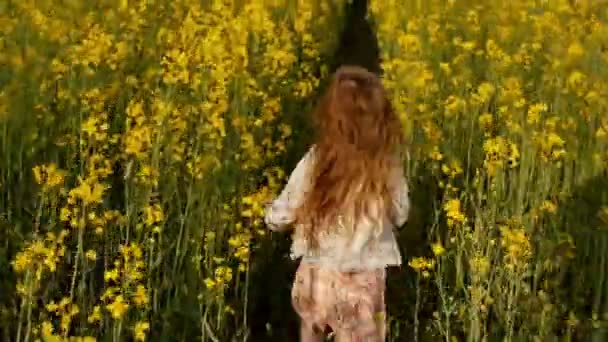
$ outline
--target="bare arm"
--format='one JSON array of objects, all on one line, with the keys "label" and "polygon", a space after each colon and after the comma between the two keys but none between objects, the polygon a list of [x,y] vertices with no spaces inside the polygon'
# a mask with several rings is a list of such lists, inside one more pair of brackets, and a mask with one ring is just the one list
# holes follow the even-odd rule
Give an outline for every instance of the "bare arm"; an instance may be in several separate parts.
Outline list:
[{"label": "bare arm", "polygon": [[403,171],[403,167],[399,167],[395,172],[391,181],[392,201],[393,206],[392,209],[392,215],[391,219],[396,228],[404,224],[408,220],[410,208],[409,188],[408,183]]}]

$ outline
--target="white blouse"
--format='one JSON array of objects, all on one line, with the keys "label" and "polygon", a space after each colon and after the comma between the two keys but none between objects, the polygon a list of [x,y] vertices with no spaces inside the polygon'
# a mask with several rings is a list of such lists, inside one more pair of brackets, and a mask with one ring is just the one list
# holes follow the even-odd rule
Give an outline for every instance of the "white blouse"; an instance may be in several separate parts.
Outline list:
[{"label": "white blouse", "polygon": [[[394,228],[402,225],[407,221],[410,205],[408,184],[401,168],[396,170],[390,184],[395,216],[391,221],[387,214],[374,220],[362,220],[356,223],[354,233],[346,235],[339,229],[319,239],[319,249],[309,250],[297,226],[295,228],[291,250],[291,259],[303,258],[302,262],[322,264],[322,266],[345,272],[373,269],[401,265],[402,261],[394,232]],[[285,231],[295,220],[295,210],[302,204],[303,196],[311,186],[311,173],[314,162],[314,146],[306,154],[299,162],[289,178],[285,187],[279,196],[266,208],[265,221],[268,227],[274,231]],[[378,235],[377,231],[377,222],[382,222],[383,229]]]}]

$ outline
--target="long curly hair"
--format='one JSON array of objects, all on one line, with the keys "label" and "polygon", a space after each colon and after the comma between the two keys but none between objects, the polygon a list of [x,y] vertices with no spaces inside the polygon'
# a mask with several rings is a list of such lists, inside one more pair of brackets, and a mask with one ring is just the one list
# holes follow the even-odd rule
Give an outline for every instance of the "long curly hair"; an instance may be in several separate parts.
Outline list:
[{"label": "long curly hair", "polygon": [[391,215],[390,196],[388,183],[392,173],[400,166],[403,141],[401,123],[395,114],[379,77],[373,73],[361,67],[351,66],[341,66],[334,75],[329,88],[321,99],[313,114],[317,137],[313,150],[314,165],[311,176],[312,182],[310,190],[304,197],[302,204],[295,212],[295,222],[302,230],[302,234],[309,247],[318,248],[321,235],[343,228],[349,229],[352,233],[360,219],[378,220],[377,228],[382,229],[383,214]]}]

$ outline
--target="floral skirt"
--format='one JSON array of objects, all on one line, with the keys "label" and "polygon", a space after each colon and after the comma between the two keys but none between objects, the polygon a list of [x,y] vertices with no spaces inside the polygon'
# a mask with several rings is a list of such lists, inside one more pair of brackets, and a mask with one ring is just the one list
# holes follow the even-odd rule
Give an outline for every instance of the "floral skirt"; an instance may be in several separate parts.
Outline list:
[{"label": "floral skirt", "polygon": [[351,336],[350,341],[384,341],[386,333],[384,291],[385,293],[386,269],[381,269],[346,273],[320,267],[314,264],[302,262],[297,270],[292,291],[292,303],[295,310],[302,319],[302,323],[323,331],[329,326],[338,336]]}]

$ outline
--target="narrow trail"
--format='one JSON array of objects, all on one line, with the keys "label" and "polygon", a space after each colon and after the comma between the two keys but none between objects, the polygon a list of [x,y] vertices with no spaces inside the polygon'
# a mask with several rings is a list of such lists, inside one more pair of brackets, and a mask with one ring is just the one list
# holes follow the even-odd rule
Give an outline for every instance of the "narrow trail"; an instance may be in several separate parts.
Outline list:
[{"label": "narrow trail", "polygon": [[[291,306],[291,285],[297,264],[287,258],[290,239],[286,236],[277,236],[273,238],[282,240],[279,244],[280,248],[274,248],[271,254],[260,258],[269,262],[260,266],[250,280],[255,283],[250,294],[249,300],[250,304],[249,311],[251,334],[248,341],[256,342],[260,341],[272,342],[298,341],[299,324],[298,319]],[[334,54],[330,68],[334,70],[341,65],[348,64],[362,66],[374,72],[380,72],[379,50],[374,31],[366,18],[368,5],[368,0],[354,0],[346,10],[347,16],[338,47]]]},{"label": "narrow trail", "polygon": [[368,0],[354,0],[347,10],[347,16],[345,26],[340,38],[340,44],[334,56],[334,62],[333,69],[344,64],[352,64],[362,66],[373,72],[380,73],[380,62],[378,42],[374,31],[367,19]]}]

